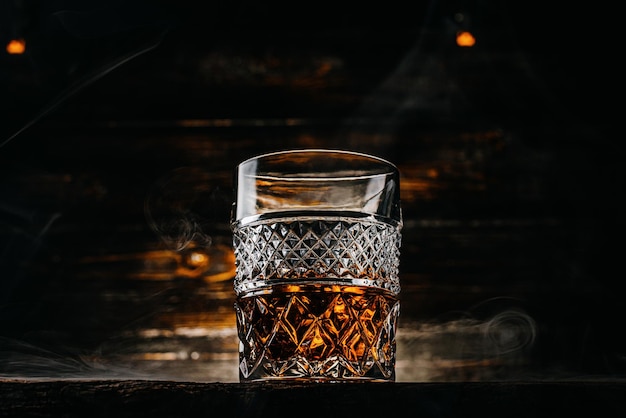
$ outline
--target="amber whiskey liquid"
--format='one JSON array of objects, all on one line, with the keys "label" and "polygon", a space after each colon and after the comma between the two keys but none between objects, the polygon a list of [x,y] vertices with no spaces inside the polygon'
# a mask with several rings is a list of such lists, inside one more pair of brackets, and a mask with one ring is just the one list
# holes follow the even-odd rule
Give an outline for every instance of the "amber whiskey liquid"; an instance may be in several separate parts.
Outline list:
[{"label": "amber whiskey liquid", "polygon": [[304,283],[275,285],[264,290],[256,290],[238,297],[235,304],[240,345],[240,381],[276,379],[288,379],[322,381],[368,380],[395,381],[395,336],[399,305],[397,297],[388,291],[372,287],[317,283],[311,284]]}]

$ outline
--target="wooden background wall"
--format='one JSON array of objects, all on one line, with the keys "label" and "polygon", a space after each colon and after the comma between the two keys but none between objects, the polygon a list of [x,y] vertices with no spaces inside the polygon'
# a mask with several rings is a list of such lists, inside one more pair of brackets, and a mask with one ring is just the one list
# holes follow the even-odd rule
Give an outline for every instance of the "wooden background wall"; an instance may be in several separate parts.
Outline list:
[{"label": "wooden background wall", "polygon": [[[234,165],[255,154],[291,148],[328,147],[372,153],[391,160],[400,167],[404,224],[401,266],[402,302],[398,347],[398,380],[406,382],[579,379],[617,379],[624,374],[622,254],[624,225],[623,141],[617,130],[618,97],[607,11],[587,8],[547,10],[537,2],[426,2],[415,9],[396,1],[379,7],[321,2],[308,4],[239,2],[228,6],[134,2],[104,4],[90,2],[74,5],[51,2],[37,7],[18,2],[0,17],[3,42],[18,32],[27,40],[27,53],[18,57],[1,52],[0,243],[0,376],[33,378],[106,377],[228,382],[237,381],[232,282],[233,264],[228,224]],[[459,30],[470,30],[478,42],[471,48],[458,47],[454,39]]]}]

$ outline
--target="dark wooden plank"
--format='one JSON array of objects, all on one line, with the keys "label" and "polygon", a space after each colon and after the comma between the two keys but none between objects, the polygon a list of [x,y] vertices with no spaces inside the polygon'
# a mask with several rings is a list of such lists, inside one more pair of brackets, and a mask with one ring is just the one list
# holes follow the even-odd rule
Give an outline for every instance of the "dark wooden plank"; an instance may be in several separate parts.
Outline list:
[{"label": "dark wooden plank", "polygon": [[229,384],[156,381],[16,381],[6,380],[0,382],[0,415],[4,417],[81,417],[140,416],[163,417],[218,416],[222,417],[313,416],[364,416],[425,417],[476,417],[481,416],[534,417],[569,416],[579,414],[594,416],[622,416],[626,411],[626,385],[621,382],[609,382],[479,383],[404,383],[303,384],[299,383]]}]

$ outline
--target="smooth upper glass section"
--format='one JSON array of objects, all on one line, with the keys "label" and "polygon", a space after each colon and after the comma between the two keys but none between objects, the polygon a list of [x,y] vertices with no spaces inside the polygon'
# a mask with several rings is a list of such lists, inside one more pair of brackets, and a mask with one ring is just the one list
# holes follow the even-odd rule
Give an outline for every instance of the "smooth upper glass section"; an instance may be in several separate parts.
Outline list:
[{"label": "smooth upper glass section", "polygon": [[395,165],[379,157],[350,151],[323,149],[304,149],[284,151],[261,155],[246,160],[239,164],[236,171],[236,195],[232,214],[233,222],[244,223],[271,214],[290,216],[295,212],[328,212],[340,217],[343,212],[371,215],[396,225],[401,225],[402,219],[400,203],[399,171]]}]

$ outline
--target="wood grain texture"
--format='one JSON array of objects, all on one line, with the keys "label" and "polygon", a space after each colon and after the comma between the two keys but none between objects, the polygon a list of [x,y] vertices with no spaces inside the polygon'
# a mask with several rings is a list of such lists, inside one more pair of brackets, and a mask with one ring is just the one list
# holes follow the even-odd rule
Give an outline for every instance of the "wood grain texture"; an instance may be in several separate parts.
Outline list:
[{"label": "wood grain texture", "polygon": [[582,382],[506,383],[366,383],[336,384],[268,383],[233,384],[154,381],[34,381],[0,380],[0,416],[7,417],[112,417],[134,417],[138,416],[165,417],[217,416],[224,417],[294,417],[344,416],[449,417],[505,416],[510,417],[548,417],[556,415],[587,414],[594,416],[622,416],[626,411],[626,385],[622,382]]}]

